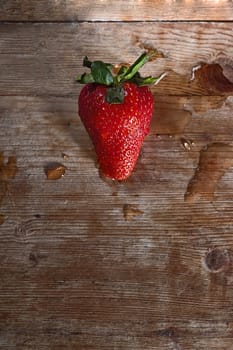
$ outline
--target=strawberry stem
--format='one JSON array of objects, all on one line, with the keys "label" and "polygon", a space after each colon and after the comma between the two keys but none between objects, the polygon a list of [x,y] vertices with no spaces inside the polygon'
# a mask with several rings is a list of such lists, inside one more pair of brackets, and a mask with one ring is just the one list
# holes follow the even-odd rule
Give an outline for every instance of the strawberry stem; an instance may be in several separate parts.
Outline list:
[{"label": "strawberry stem", "polygon": [[92,83],[96,83],[108,86],[106,97],[106,101],[109,103],[123,103],[124,99],[124,95],[123,82],[131,82],[139,86],[154,84],[160,80],[165,75],[161,75],[158,77],[151,77],[153,76],[142,77],[138,71],[143,66],[149,61],[153,59],[157,55],[157,51],[143,52],[134,63],[130,67],[122,66],[119,71],[115,76],[112,71],[114,67],[111,63],[105,63],[101,61],[95,61],[91,62],[86,55],[83,60],[83,67],[90,68],[91,72],[89,73],[84,73],[76,78],[76,81],[83,84]]},{"label": "strawberry stem", "polygon": [[124,81],[132,79],[141,67],[147,63],[150,60],[157,55],[157,51],[154,51],[150,53],[145,52],[126,70],[128,71],[123,72],[123,74],[119,77],[121,78],[120,81]]}]

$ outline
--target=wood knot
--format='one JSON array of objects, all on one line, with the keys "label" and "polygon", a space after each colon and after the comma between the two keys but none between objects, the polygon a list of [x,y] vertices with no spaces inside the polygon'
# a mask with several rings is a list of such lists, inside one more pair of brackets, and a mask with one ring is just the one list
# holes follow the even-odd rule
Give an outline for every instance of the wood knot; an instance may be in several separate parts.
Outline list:
[{"label": "wood knot", "polygon": [[32,267],[36,267],[40,261],[41,259],[46,258],[47,258],[47,255],[46,254],[42,254],[38,252],[30,252],[29,257],[29,261],[31,262],[32,266]]},{"label": "wood knot", "polygon": [[16,225],[14,232],[16,237],[21,240],[27,240],[27,239],[36,235],[41,232],[41,226],[40,221],[35,219],[31,219],[31,220],[24,221]]},{"label": "wood knot", "polygon": [[231,255],[228,249],[213,248],[206,255],[204,259],[204,264],[208,271],[214,273],[218,273],[226,270],[230,267],[231,263]]},{"label": "wood knot", "polygon": [[25,224],[23,223],[18,224],[15,228],[15,235],[17,236],[21,236],[19,237],[23,236],[26,236],[27,234],[27,229]]},{"label": "wood knot", "polygon": [[159,334],[161,335],[159,336],[167,337],[171,338],[175,336],[175,329],[172,327],[171,327],[164,329],[160,330]]}]

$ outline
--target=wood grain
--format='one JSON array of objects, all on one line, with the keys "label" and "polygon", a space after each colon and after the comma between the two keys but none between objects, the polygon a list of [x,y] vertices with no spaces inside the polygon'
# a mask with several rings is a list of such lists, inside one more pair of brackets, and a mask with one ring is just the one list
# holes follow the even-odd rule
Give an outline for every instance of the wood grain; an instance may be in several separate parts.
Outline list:
[{"label": "wood grain", "polygon": [[[1,0],[0,6],[0,173],[0,348],[10,350],[69,350],[158,350],[231,350],[233,341],[233,252],[232,229],[233,201],[233,140],[233,62],[232,1],[67,1]],[[91,142],[78,116],[77,97],[81,88],[73,79],[81,72],[83,55],[117,63],[131,62],[143,51],[151,48],[160,50],[160,57],[142,70],[146,74],[158,74],[166,70],[168,76],[157,86],[151,87],[156,101],[150,133],[145,139],[135,171],[127,181],[117,182],[101,177]],[[64,166],[65,175],[56,180],[47,180],[47,170],[57,164]],[[193,201],[185,201],[191,184],[198,190]],[[211,188],[211,196],[205,196],[207,188]],[[202,164],[205,157],[208,166]],[[220,176],[211,176],[218,171]]]},{"label": "wood grain", "polygon": [[71,0],[66,1],[60,0],[55,0],[49,1],[43,0],[39,1],[33,0],[3,0],[0,5],[0,20],[5,21],[149,21],[168,20],[175,21],[179,20],[216,21],[233,21],[233,5],[231,0],[214,1],[210,0],[190,1],[184,1],[160,0],[156,1],[152,0],[133,0],[127,1],[121,0],[117,1],[109,0],[85,1],[83,0],[79,1]]},{"label": "wood grain", "polygon": [[[230,67],[229,79],[233,80],[232,73],[233,39],[232,24],[223,23],[215,24],[209,23],[194,24],[184,23],[158,23],[154,24],[142,23],[132,24],[132,23],[64,24],[1,24],[1,43],[0,62],[1,68],[0,95],[40,95],[73,96],[79,93],[80,89],[74,78],[83,71],[82,62],[83,58],[86,54],[92,59],[100,59],[118,63],[122,62],[122,52],[124,52],[124,62],[133,62],[143,50],[149,46],[162,52],[165,57],[159,58],[150,64],[142,71],[146,74],[159,74],[167,71],[167,75],[154,90],[156,94],[177,95],[214,95],[231,94],[233,87],[232,81],[228,89],[224,92],[225,83],[221,84],[221,77],[216,70],[216,76],[209,82],[208,77],[215,73],[205,74],[207,81],[195,78],[192,82],[192,68],[197,66],[202,62],[209,64],[218,61],[223,67]],[[118,51],[113,44],[113,38],[118,44]]]},{"label": "wood grain", "polygon": [[[229,348],[232,341],[232,236],[232,169],[228,170],[216,188],[214,202],[200,201],[191,204],[184,202],[184,195],[198,162],[199,152],[205,144],[214,140],[230,142],[233,129],[231,114],[233,101],[230,96],[221,106],[204,112],[201,106],[211,105],[212,97],[177,97],[176,113],[181,112],[185,102],[189,110],[196,109],[182,133],[171,136],[164,134],[157,136],[153,129],[143,144],[142,153],[134,173],[129,180],[122,182],[106,181],[99,175],[92,146],[77,114],[76,98],[5,96],[0,101],[1,119],[0,140],[5,159],[13,154],[16,158],[18,171],[14,179],[9,180],[7,193],[2,200],[1,212],[6,220],[0,227],[2,248],[0,256],[1,270],[0,306],[2,335],[1,344],[2,348],[33,349],[105,349],[109,348],[126,349],[210,349]],[[62,162],[67,169],[64,177],[56,181],[48,181],[44,169],[50,162]],[[128,203],[142,212],[128,221],[124,214],[124,208]],[[180,136],[193,139],[194,143],[190,151],[185,150],[180,140]],[[174,111],[171,96],[163,96],[158,103]],[[219,254],[227,255],[227,260],[219,260]]]}]

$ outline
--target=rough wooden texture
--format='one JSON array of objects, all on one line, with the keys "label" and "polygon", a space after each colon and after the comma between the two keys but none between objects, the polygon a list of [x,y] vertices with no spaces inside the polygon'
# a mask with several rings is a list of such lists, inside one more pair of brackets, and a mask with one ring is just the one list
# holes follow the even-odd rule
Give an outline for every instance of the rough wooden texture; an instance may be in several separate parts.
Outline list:
[{"label": "rough wooden texture", "polygon": [[167,20],[196,20],[200,21],[207,20],[221,21],[222,20],[226,21],[233,20],[233,5],[232,0],[221,0],[217,1],[209,0],[188,1],[160,0],[157,1],[153,0],[131,0],[127,1],[121,0],[116,1],[112,0],[78,0],[80,1],[72,0],[43,0],[39,1],[35,0],[1,0],[0,5],[0,20],[4,21],[8,20],[15,21],[67,21],[144,21]]},{"label": "rough wooden texture", "polygon": [[[233,40],[232,23],[142,23],[1,23],[0,31],[0,231],[0,348],[10,350],[69,350],[194,350],[231,350],[233,342],[233,259],[232,219],[233,213],[233,63]],[[83,55],[122,63],[122,52],[126,62],[131,62],[143,49],[156,48],[161,52],[160,57],[143,71],[150,73],[169,72],[159,86],[152,88],[155,99],[155,108],[150,133],[145,140],[135,171],[127,181],[119,182],[104,179],[99,171],[92,145],[77,115],[77,98],[80,88],[73,80],[80,69]],[[10,20],[133,20],[122,16],[122,2],[115,2],[115,11],[109,11],[105,1],[95,2],[92,11],[88,6],[89,2],[52,1],[48,2],[2,1],[1,19]],[[172,19],[195,19],[202,16],[206,19],[229,19],[232,12],[224,13],[225,6],[231,7],[233,2],[199,2],[191,16],[194,2],[172,2],[174,7],[183,7],[182,15],[174,11]],[[149,13],[149,1],[136,2],[131,17],[149,19],[153,16],[154,7]],[[48,169],[64,169],[65,175],[56,180],[48,179]],[[168,7],[166,13],[158,2],[158,19],[169,18],[173,9]],[[203,4],[220,8],[218,12],[203,12]],[[99,10],[104,3],[106,12],[101,19]],[[71,9],[79,6],[80,17]]]},{"label": "rough wooden texture", "polygon": [[[114,63],[131,62],[145,49],[154,48],[161,52],[160,57],[154,62],[150,64],[142,71],[146,74],[159,74],[167,71],[167,76],[157,87],[153,88],[156,94],[183,95],[204,95],[208,94],[217,95],[232,92],[232,82],[227,85],[216,66],[204,75],[196,73],[198,79],[192,79],[192,69],[202,62],[210,64],[217,62],[225,69],[224,75],[233,82],[233,73],[231,68],[233,64],[233,32],[231,23],[204,23],[200,24],[178,23],[136,23],[101,23],[31,24],[0,24],[1,43],[0,60],[1,69],[0,91],[1,95],[51,95],[62,96],[77,95],[79,88],[74,79],[82,69],[82,60],[85,54],[92,59],[103,59]],[[113,36],[118,45],[118,51],[113,44]],[[121,53],[125,51],[123,59]]]}]

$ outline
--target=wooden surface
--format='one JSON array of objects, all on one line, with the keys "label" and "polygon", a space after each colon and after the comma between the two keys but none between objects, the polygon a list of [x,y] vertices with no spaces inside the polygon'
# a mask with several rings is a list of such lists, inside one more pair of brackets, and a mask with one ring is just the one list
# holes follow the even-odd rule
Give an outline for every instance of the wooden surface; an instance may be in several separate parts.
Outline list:
[{"label": "wooden surface", "polygon": [[[49,349],[102,350],[106,349],[139,350],[228,350],[233,349],[233,142],[233,6],[232,1],[131,1],[127,2],[97,1],[24,1],[1,1],[0,22],[0,141],[0,349],[41,350]],[[92,145],[77,114],[77,97],[81,89],[73,80],[80,73],[83,55],[116,63],[132,62],[144,49],[158,49],[161,57],[144,68],[144,72],[155,74],[167,71],[167,76],[159,85],[152,88],[155,99],[155,108],[150,133],[145,140],[135,171],[127,181],[119,182],[104,179],[99,171]],[[65,175],[58,180],[47,180],[46,171],[54,165],[65,165]]]},{"label": "wooden surface", "polygon": [[95,21],[144,21],[167,20],[196,20],[229,21],[233,20],[233,5],[232,0],[200,0],[196,1],[188,0],[131,0],[127,1],[121,0],[116,1],[112,0],[78,0],[80,1],[70,0],[66,1],[62,0],[43,0],[39,1],[35,0],[1,0],[0,7],[0,20],[15,21]]}]

